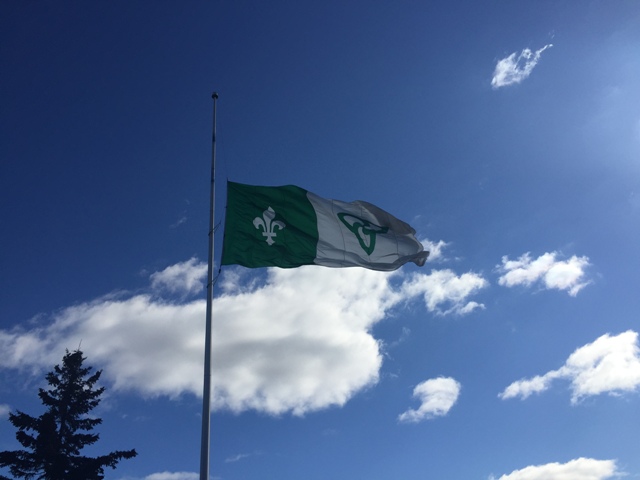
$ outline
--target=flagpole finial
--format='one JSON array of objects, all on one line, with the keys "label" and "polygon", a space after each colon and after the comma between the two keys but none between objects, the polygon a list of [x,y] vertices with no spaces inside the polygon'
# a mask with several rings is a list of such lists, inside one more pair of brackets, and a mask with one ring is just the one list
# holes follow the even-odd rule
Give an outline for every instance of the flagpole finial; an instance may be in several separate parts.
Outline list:
[{"label": "flagpole finial", "polygon": [[212,99],[216,100],[217,98],[218,100],[218,94],[217,92],[213,92],[212,97]]}]

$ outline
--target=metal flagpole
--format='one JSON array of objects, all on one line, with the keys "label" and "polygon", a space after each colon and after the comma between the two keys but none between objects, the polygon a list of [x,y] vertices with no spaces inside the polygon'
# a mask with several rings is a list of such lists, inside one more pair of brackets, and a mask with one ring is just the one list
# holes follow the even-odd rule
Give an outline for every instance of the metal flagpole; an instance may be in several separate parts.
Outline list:
[{"label": "metal flagpole", "polygon": [[210,440],[210,418],[211,382],[212,316],[213,286],[214,233],[215,221],[214,223],[215,197],[215,153],[216,131],[216,111],[218,95],[215,91],[212,95],[213,103],[213,118],[212,141],[211,168],[210,209],[208,268],[206,315],[206,317],[203,396],[202,423],[200,469],[200,480],[209,480]]}]

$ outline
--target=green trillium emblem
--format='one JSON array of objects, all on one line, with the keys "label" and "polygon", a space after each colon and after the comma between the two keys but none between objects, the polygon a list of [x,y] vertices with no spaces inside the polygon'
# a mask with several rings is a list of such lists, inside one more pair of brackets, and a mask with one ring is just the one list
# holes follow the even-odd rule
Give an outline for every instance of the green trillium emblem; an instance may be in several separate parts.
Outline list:
[{"label": "green trillium emblem", "polygon": [[341,221],[357,238],[362,249],[369,255],[371,255],[375,249],[376,239],[376,235],[386,233],[390,228],[379,226],[356,216],[346,213],[338,213],[338,217]]}]

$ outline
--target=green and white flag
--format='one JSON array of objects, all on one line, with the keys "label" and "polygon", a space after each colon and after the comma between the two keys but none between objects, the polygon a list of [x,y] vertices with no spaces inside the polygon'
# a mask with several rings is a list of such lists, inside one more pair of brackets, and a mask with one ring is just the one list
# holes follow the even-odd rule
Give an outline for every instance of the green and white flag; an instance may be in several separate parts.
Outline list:
[{"label": "green and white flag", "polygon": [[272,266],[291,268],[306,265],[318,265],[330,267],[347,267],[358,266],[374,270],[389,271],[395,270],[407,262],[413,262],[420,266],[424,265],[428,254],[415,236],[415,230],[409,225],[372,204],[360,200],[350,203],[322,198],[299,187],[289,185],[279,187],[253,186],[227,182],[227,207],[222,261],[223,265],[236,264],[251,268]]}]

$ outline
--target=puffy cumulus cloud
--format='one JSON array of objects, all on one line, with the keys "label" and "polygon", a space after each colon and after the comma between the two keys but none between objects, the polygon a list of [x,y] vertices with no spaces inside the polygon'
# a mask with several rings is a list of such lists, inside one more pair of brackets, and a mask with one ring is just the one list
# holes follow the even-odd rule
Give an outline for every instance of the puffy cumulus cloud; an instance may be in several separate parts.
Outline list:
[{"label": "puffy cumulus cloud", "polygon": [[569,358],[563,368],[562,374],[572,379],[573,399],[578,400],[584,396],[595,395],[606,392],[617,392],[634,391],[640,384],[640,350],[638,346],[638,333],[633,331],[628,331],[616,336],[604,335],[592,343],[577,349]]},{"label": "puffy cumulus cloud", "polygon": [[456,402],[460,393],[461,387],[460,383],[454,379],[449,377],[439,377],[437,378],[428,380],[419,384],[414,388],[413,397],[418,399],[422,403],[418,409],[410,409],[399,415],[398,420],[404,423],[417,423],[423,420],[446,415]]},{"label": "puffy cumulus cloud", "polygon": [[443,270],[434,270],[429,274],[414,274],[404,283],[402,289],[405,294],[410,297],[422,295],[429,311],[441,315],[452,314],[467,314],[478,308],[484,308],[484,305],[473,301],[468,301],[468,297],[488,286],[488,281],[478,274],[469,272],[461,275],[457,275],[449,269]]},{"label": "puffy cumulus cloud", "polygon": [[0,350],[6,353],[0,359],[0,367],[17,368],[48,369],[60,362],[66,348],[72,349],[80,345],[87,356],[89,365],[95,365],[105,369],[103,378],[111,380],[115,389],[132,389],[147,395],[160,394],[174,396],[184,391],[196,392],[201,389],[202,361],[205,301],[199,301],[182,304],[168,303],[156,300],[149,294],[128,297],[108,296],[67,308],[57,313],[49,324],[26,331],[20,328],[9,331],[0,331]]},{"label": "puffy cumulus cloud", "polygon": [[213,402],[216,407],[226,407],[236,411],[254,409],[277,414],[287,411],[300,414],[334,405],[342,405],[359,390],[377,382],[382,359],[378,343],[368,332],[400,298],[389,285],[389,276],[360,269],[329,270],[315,267],[288,270],[272,269],[268,271],[266,283],[246,291],[223,295],[217,299],[215,327],[213,338],[213,363],[218,370]]},{"label": "puffy cumulus cloud", "polygon": [[187,261],[172,265],[159,272],[155,272],[150,277],[152,289],[164,289],[172,293],[183,294],[183,295],[196,294],[203,290],[204,286],[203,282],[206,278],[207,272],[207,265],[198,261],[196,258],[192,258]]},{"label": "puffy cumulus cloud", "polygon": [[496,65],[491,83],[492,87],[495,89],[519,83],[528,78],[539,61],[542,53],[547,49],[553,47],[551,43],[534,52],[527,48],[523,49],[519,54],[515,52],[508,56],[498,61]]},{"label": "puffy cumulus cloud", "polygon": [[425,250],[430,252],[429,253],[428,261],[431,262],[443,260],[443,252],[445,248],[450,244],[442,240],[435,242],[424,238],[421,242]]},{"label": "puffy cumulus cloud", "polygon": [[560,369],[549,372],[543,375],[517,381],[508,386],[499,396],[503,399],[518,397],[525,399],[533,393],[539,393],[548,389],[554,379],[560,378],[570,380],[572,392],[572,404],[580,401],[583,397],[597,395],[603,393],[617,394],[635,391],[640,385],[640,349],[638,345],[638,334],[633,331],[628,331],[615,336],[605,334],[591,343],[577,349]]},{"label": "puffy cumulus cloud", "polygon": [[[624,475],[617,468],[615,460],[600,460],[588,458],[578,458],[565,463],[550,463],[542,465],[528,466],[522,469],[516,470],[508,474],[500,476],[498,480],[604,480]],[[491,477],[490,480],[495,480],[495,477]]]},{"label": "puffy cumulus cloud", "polygon": [[[245,269],[227,269],[221,284],[221,291],[213,304],[213,408],[237,411],[251,409],[273,414],[292,413],[298,415],[329,407],[342,405],[358,392],[377,382],[382,360],[379,343],[371,334],[372,327],[386,316],[395,305],[421,296],[432,311],[447,301],[453,311],[472,311],[466,296],[475,292],[475,288],[460,286],[467,283],[465,275],[458,277],[452,273],[407,276],[400,272],[384,273],[360,269],[333,269],[317,267],[304,267],[296,269],[267,269],[260,275]],[[0,330],[0,368],[20,369],[38,374],[58,363],[66,348],[72,349],[81,344],[90,365],[105,369],[103,376],[115,391],[132,391],[147,396],[165,395],[173,398],[186,392],[200,397],[202,391],[205,300],[163,299],[161,295],[168,285],[183,285],[182,291],[194,291],[192,280],[202,277],[203,264],[190,259],[151,276],[152,286],[162,285],[162,289],[137,295],[113,294],[63,309],[37,327]],[[474,276],[476,285],[483,282]]]},{"label": "puffy cumulus cloud", "polygon": [[501,286],[511,287],[519,285],[530,286],[537,283],[542,285],[547,289],[565,290],[572,296],[576,296],[579,291],[591,282],[585,280],[586,270],[590,265],[588,257],[581,257],[573,256],[567,260],[557,260],[558,252],[546,253],[533,260],[528,252],[514,260],[510,260],[507,255],[502,258],[502,264],[496,267],[497,271],[502,274],[498,281]]}]

